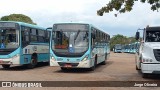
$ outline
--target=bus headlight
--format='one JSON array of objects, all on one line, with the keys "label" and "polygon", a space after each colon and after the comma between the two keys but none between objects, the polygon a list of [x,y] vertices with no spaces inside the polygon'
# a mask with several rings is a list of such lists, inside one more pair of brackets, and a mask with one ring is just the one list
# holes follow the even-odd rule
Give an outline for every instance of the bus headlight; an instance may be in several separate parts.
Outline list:
[{"label": "bus headlight", "polygon": [[55,61],[55,58],[53,57],[50,58],[52,59],[50,60]]},{"label": "bus headlight", "polygon": [[13,59],[20,56],[18,55],[20,54],[16,54],[16,55],[12,57]]},{"label": "bus headlight", "polygon": [[51,60],[55,61],[55,59],[53,55],[50,56]]},{"label": "bus headlight", "polygon": [[149,58],[143,58],[143,62],[152,62],[153,60]]},{"label": "bus headlight", "polygon": [[88,55],[86,55],[82,60],[82,61],[86,61],[88,59]]},{"label": "bus headlight", "polygon": [[150,63],[151,62],[154,60],[150,59]]}]

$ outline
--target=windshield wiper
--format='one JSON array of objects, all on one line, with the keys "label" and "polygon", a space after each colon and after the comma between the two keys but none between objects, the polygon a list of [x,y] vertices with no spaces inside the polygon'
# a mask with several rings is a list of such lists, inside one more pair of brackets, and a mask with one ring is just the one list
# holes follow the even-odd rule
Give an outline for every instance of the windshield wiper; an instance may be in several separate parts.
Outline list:
[{"label": "windshield wiper", "polygon": [[80,31],[79,29],[74,39],[74,42],[76,40],[80,32]]}]

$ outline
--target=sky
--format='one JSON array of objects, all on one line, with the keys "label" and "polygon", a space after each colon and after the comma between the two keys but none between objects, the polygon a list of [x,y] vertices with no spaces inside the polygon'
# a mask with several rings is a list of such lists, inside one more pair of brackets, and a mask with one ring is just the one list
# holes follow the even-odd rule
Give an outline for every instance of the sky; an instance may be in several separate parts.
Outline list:
[{"label": "sky", "polygon": [[152,26],[159,26],[160,24],[160,12],[150,10],[150,5],[148,4],[143,4],[139,2],[136,2],[134,6],[132,11],[122,14],[118,14],[118,18],[113,15],[118,12],[114,11],[110,13],[107,13],[102,16],[98,16],[96,12],[103,6],[104,6],[111,0],[0,0],[0,17],[12,14],[23,14],[29,16],[37,25],[45,27],[51,27],[54,23],[69,22],[74,22],[87,23],[92,24],[101,30],[111,35],[111,36],[119,34],[121,34],[128,37],[135,36],[135,34],[138,28],[145,28],[147,25]]}]

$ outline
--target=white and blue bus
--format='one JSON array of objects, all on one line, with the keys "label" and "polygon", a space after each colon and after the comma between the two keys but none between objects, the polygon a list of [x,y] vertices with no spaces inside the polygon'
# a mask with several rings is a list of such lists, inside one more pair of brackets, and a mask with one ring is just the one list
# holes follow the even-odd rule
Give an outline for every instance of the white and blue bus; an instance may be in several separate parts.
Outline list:
[{"label": "white and blue bus", "polygon": [[45,28],[40,27],[36,25],[29,24],[21,22],[7,21],[0,21],[0,66],[1,64],[3,68],[9,68],[11,64],[12,65],[22,65],[26,64],[28,67],[29,68],[34,68],[37,63],[40,62],[49,62],[49,41],[51,30],[50,31]]},{"label": "white and blue bus", "polygon": [[133,53],[134,54],[138,51],[140,44],[139,42],[133,42],[135,43],[131,43],[131,48],[130,53]]},{"label": "white and blue bus", "polygon": [[122,53],[122,50],[123,48],[121,44],[115,44],[114,47],[114,53]]},{"label": "white and blue bus", "polygon": [[124,53],[129,53],[130,49],[130,44],[126,44],[123,49]]},{"label": "white and blue bus", "polygon": [[130,52],[128,52],[132,54],[135,53],[136,49],[135,48],[135,43],[131,43],[130,46]]},{"label": "white and blue bus", "polygon": [[94,70],[97,64],[102,63],[100,64],[105,64],[107,59],[108,59],[110,52],[110,44],[109,46],[110,39],[110,35],[98,29],[90,24],[78,23],[56,23],[58,24],[54,24],[53,27],[52,36],[50,42],[51,42],[50,47],[50,66],[57,66],[61,67],[62,70],[66,70],[69,68],[89,68],[90,70]]}]

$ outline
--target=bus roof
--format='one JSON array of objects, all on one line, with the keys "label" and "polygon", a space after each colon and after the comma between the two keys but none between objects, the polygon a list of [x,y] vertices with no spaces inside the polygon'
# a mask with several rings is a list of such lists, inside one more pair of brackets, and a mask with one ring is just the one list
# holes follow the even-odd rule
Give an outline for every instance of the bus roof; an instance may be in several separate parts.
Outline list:
[{"label": "bus roof", "polygon": [[122,44],[115,44],[115,46],[122,46]]},{"label": "bus roof", "polygon": [[45,30],[46,30],[46,28],[38,26],[39,25],[35,25],[23,22],[13,21],[0,21],[1,22],[5,22],[18,23],[20,25],[31,27],[40,29]]},{"label": "bus roof", "polygon": [[67,22],[69,23],[66,22],[64,23],[54,23],[57,24],[85,24],[95,28],[104,33],[110,36],[109,34],[99,29],[93,25],[88,23],[84,23],[72,22]]}]

